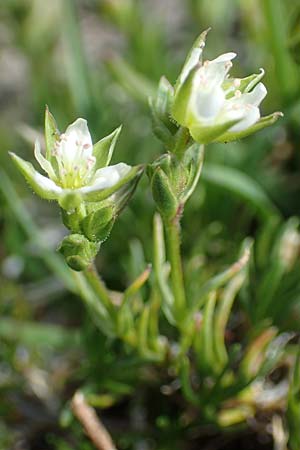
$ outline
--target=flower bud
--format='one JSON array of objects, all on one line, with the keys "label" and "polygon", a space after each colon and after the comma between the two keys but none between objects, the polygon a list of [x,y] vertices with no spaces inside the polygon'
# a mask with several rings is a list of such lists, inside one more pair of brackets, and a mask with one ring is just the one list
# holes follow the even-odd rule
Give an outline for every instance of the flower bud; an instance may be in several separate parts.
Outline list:
[{"label": "flower bud", "polygon": [[152,127],[153,131],[157,138],[163,142],[168,149],[172,150],[172,146],[174,145],[174,141],[173,136],[177,131],[177,127],[174,123],[170,118],[172,102],[173,102],[174,90],[168,80],[164,76],[160,80],[156,96],[155,98],[150,98],[150,105],[152,116]]},{"label": "flower bud", "polygon": [[167,176],[162,169],[158,167],[154,172],[151,182],[153,197],[162,216],[168,219],[172,219],[176,214],[178,207],[178,201]]},{"label": "flower bud", "polygon": [[203,160],[203,146],[194,144],[187,149],[182,159],[180,159],[174,154],[169,153],[163,155],[148,167],[148,175],[151,180],[152,191],[154,199],[162,216],[166,217],[169,219],[174,217],[177,212],[179,207],[184,205],[196,187],[201,171]]},{"label": "flower bud", "polygon": [[81,271],[87,268],[93,261],[99,249],[100,245],[99,243],[92,242],[80,234],[72,234],[65,237],[58,248],[59,252],[63,255],[69,267],[76,271]]}]

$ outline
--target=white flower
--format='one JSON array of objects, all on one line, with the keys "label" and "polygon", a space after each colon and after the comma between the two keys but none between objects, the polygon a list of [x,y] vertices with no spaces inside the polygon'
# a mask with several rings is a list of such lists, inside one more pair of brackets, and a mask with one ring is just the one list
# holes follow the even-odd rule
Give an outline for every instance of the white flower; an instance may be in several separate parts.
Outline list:
[{"label": "white flower", "polygon": [[47,148],[46,155],[42,155],[40,144],[36,141],[34,153],[37,161],[48,176],[41,175],[30,163],[12,153],[13,159],[35,192],[44,198],[60,200],[67,195],[72,195],[87,201],[97,201],[114,194],[114,187],[119,188],[132,179],[136,174],[137,170],[124,163],[109,165],[117,138],[120,132],[120,127],[111,134],[101,140],[93,146],[91,137],[86,120],[80,118],[70,125],[63,134],[58,134],[53,116],[46,109],[46,144]]},{"label": "white flower", "polygon": [[[228,131],[242,131],[256,123],[260,118],[259,106],[261,102],[267,94],[267,90],[261,82],[254,87],[253,91],[243,93],[238,88],[240,81],[235,79],[228,83],[227,75],[232,65],[231,60],[237,55],[234,53],[226,53],[211,61],[205,61],[204,63],[195,74],[193,81],[193,85],[190,100],[190,106],[187,119],[187,124],[192,126],[193,120],[199,122],[206,126],[228,122],[232,120],[237,120],[236,124],[230,127]],[[227,79],[227,85],[223,86]]]},{"label": "white flower", "polygon": [[260,81],[264,74],[262,69],[259,75],[255,74],[243,79],[233,79],[229,77],[229,72],[232,66],[232,61],[236,56],[235,52],[225,53],[213,60],[202,63],[202,52],[205,42],[206,32],[198,38],[185,63],[176,85],[172,112],[174,117],[179,124],[188,128],[195,141],[202,143],[218,140],[232,140],[250,133],[273,123],[281,113],[277,113],[262,119],[259,108],[260,104],[267,94],[267,89]]}]

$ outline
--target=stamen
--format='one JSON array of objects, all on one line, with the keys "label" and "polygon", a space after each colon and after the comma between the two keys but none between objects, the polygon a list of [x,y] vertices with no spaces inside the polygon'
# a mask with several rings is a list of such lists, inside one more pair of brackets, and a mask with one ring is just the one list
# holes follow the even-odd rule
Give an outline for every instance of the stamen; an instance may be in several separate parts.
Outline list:
[{"label": "stamen", "polygon": [[241,83],[241,79],[237,78],[235,78],[233,84],[235,88],[236,86],[236,88],[240,87]]},{"label": "stamen", "polygon": [[87,168],[90,169],[92,168],[95,163],[96,159],[96,158],[92,156],[88,158],[87,161]]},{"label": "stamen", "polygon": [[240,98],[242,95],[241,91],[240,90],[236,90],[235,92],[235,96],[236,98]]}]

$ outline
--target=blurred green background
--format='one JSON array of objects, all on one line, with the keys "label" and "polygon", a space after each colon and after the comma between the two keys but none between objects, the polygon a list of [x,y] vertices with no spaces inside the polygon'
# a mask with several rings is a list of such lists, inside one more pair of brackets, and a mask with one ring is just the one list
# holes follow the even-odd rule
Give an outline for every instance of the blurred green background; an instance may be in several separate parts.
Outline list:
[{"label": "blurred green background", "polygon": [[[189,444],[183,444],[180,429],[172,419],[175,403],[158,396],[161,380],[151,380],[151,371],[137,376],[138,361],[132,354],[125,359],[118,343],[108,343],[96,329],[78,298],[70,292],[70,281],[66,270],[55,249],[65,232],[56,205],[41,201],[31,193],[9,160],[8,151],[12,150],[29,160],[33,158],[33,140],[43,132],[44,109],[47,103],[62,130],[77,117],[87,118],[94,139],[103,137],[122,123],[123,129],[114,157],[114,162],[122,161],[133,164],[150,162],[162,152],[161,143],[152,135],[148,98],[154,94],[161,74],[174,82],[189,48],[198,33],[211,26],[204,57],[211,59],[229,50],[238,53],[233,76],[245,76],[263,67],[268,94],[262,108],[265,115],[277,110],[285,113],[276,125],[242,141],[226,145],[213,145],[207,150],[205,167],[200,185],[187,207],[183,223],[183,249],[190,286],[193,290],[192,274],[199,271],[201,280],[233,261],[243,239],[248,235],[262,241],[258,276],[274,262],[272,250],[279,228],[291,216],[300,215],[300,0],[51,0],[2,0],[0,8],[0,156],[1,160],[0,183],[0,418],[0,449],[91,449],[91,445],[70,415],[68,401],[77,387],[84,385],[92,405],[108,409],[106,415],[108,426],[120,431],[119,447],[141,449],[198,448],[192,436]],[[139,261],[151,261],[151,229],[154,206],[145,176],[130,205],[117,222],[109,239],[102,247],[96,264],[111,290],[122,290],[140,271]],[[300,314],[299,266],[295,264],[295,269],[285,281],[281,279],[267,307],[256,308],[260,294],[253,287],[252,297],[241,297],[241,307],[251,322],[263,317],[283,331],[299,332]],[[230,448],[273,448],[270,438],[254,442],[255,447],[238,447],[238,441]],[[156,396],[159,407],[153,408],[146,419],[147,403],[151,395]],[[226,449],[228,435],[214,447],[208,445],[202,449]],[[237,311],[235,321],[244,320]]]}]

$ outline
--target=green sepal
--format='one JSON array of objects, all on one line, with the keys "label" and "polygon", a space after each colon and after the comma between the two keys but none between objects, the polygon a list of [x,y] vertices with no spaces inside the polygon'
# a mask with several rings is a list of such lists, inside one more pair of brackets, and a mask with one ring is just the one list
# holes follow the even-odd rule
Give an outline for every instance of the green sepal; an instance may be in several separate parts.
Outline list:
[{"label": "green sepal", "polygon": [[152,127],[153,131],[157,138],[163,142],[168,149],[171,149],[173,145],[173,135],[177,130],[177,126],[170,118],[171,107],[173,102],[174,90],[168,80],[163,76],[160,80],[156,96],[149,99],[149,105],[151,110],[152,116]]},{"label": "green sepal", "polygon": [[274,124],[280,117],[284,117],[282,112],[276,112],[262,118],[252,126],[242,131],[238,132],[227,132],[221,135],[214,139],[214,142],[225,142],[225,143],[241,139]]},{"label": "green sepal", "polygon": [[159,118],[156,113],[154,108],[153,107],[153,100],[151,99],[150,98],[149,103],[151,111],[152,125],[152,130],[154,134],[165,146],[168,150],[171,150],[173,146],[173,136],[169,129],[166,126]]},{"label": "green sepal", "polygon": [[90,241],[99,242],[105,241],[108,237],[115,221],[114,208],[109,206],[98,209],[85,217],[81,223],[81,227],[84,234]]},{"label": "green sepal", "polygon": [[175,94],[174,101],[172,107],[172,115],[174,118],[180,125],[188,127],[189,125],[189,107],[190,101],[192,94],[194,79],[194,77],[200,66],[198,63],[189,73],[183,83],[175,90]]},{"label": "green sepal", "polygon": [[53,182],[36,171],[32,164],[24,160],[15,154],[10,152],[12,159],[18,169],[22,174],[35,193],[41,197],[48,200],[57,200],[61,194],[62,190],[60,187],[56,186],[54,182]]},{"label": "green sepal", "polygon": [[69,267],[76,271],[81,271],[85,269],[92,263],[98,252],[100,247],[100,243],[91,242],[84,236],[80,234],[71,234],[63,239],[58,249],[58,250],[64,257]]},{"label": "green sepal", "polygon": [[174,124],[170,120],[170,116],[171,108],[173,101],[174,93],[174,89],[166,77],[162,76],[159,82],[157,93],[153,103],[153,108],[157,116],[165,125],[171,132],[174,131]]},{"label": "green sepal", "polygon": [[[230,90],[229,94],[225,97],[228,99],[233,97],[236,91],[237,90],[238,90],[243,93],[249,93],[261,80],[264,77],[265,73],[263,69],[260,69],[260,73],[258,74],[253,74],[247,77],[239,79],[230,78],[226,79],[222,85],[223,89],[226,90],[232,87],[234,88]],[[238,84],[235,88],[234,83],[237,79],[239,82],[239,86]]]},{"label": "green sepal", "polygon": [[154,172],[151,180],[151,184],[153,197],[158,209],[163,217],[170,219],[175,216],[179,205],[176,197],[170,184],[168,176],[164,172],[159,166]]},{"label": "green sepal", "polygon": [[60,196],[59,195],[58,201],[61,208],[67,211],[73,211],[81,205],[83,200],[81,194],[76,190],[66,189],[65,188]]},{"label": "green sepal", "polygon": [[184,189],[181,195],[181,200],[184,205],[194,191],[197,185],[202,170],[204,158],[204,145],[194,144],[188,148],[184,155],[183,164],[188,171],[188,178]]},{"label": "green sepal", "polygon": [[229,129],[240,121],[240,119],[236,120],[231,120],[220,124],[209,126],[205,126],[198,123],[196,117],[194,121],[195,125],[191,123],[189,128],[191,135],[196,142],[202,144],[207,144],[214,141],[219,141],[219,136],[223,137],[224,133]]},{"label": "green sepal", "polygon": [[188,171],[186,167],[183,163],[177,156],[172,153],[167,153],[162,155],[149,166],[147,172],[151,179],[157,168],[160,168],[164,172],[168,179],[173,191],[176,196],[180,196],[185,186],[189,176]]},{"label": "green sepal", "polygon": [[237,88],[243,93],[249,93],[261,80],[264,77],[265,73],[263,69],[260,69],[260,73],[258,74],[253,74],[247,77],[240,79],[240,86]]},{"label": "green sepal", "polygon": [[186,79],[192,69],[198,64],[202,62],[202,52],[205,46],[206,38],[207,35],[210,30],[210,28],[201,33],[196,39],[192,47],[189,52],[185,61],[182,69],[175,86],[175,92],[179,87]]},{"label": "green sepal", "polygon": [[140,166],[140,170],[136,172],[136,176],[133,177],[117,191],[114,195],[113,201],[115,208],[115,212],[116,216],[118,216],[128,203],[134,192],[139,182],[144,170],[144,166]]},{"label": "green sepal", "polygon": [[96,161],[95,168],[96,170],[100,168],[108,166],[111,160],[115,146],[122,128],[122,126],[117,127],[113,132],[96,143],[93,148],[93,156],[96,157]]},{"label": "green sepal", "polygon": [[151,181],[159,168],[163,173],[161,182],[169,188],[177,200],[177,204],[185,204],[185,203],[193,192],[196,186],[201,173],[204,155],[204,147],[198,144],[194,144],[185,151],[182,159],[179,159],[176,155],[169,153],[165,154],[160,157],[149,166],[147,172]]},{"label": "green sepal", "polygon": [[157,158],[155,161],[147,166],[147,174],[151,179],[153,175],[157,168],[161,168],[167,175],[168,177],[170,176],[172,171],[171,168],[173,155],[170,153],[165,153]]},{"label": "green sepal", "polygon": [[81,215],[79,214],[77,209],[76,209],[71,212],[61,208],[61,215],[63,223],[72,233],[81,233],[81,228],[80,223],[82,219]]},{"label": "green sepal", "polygon": [[49,110],[48,106],[46,104],[45,115],[45,132],[46,154],[46,159],[51,162],[52,158],[52,151],[54,147],[57,140],[59,139],[60,135],[57,125],[57,124],[54,117]]}]

